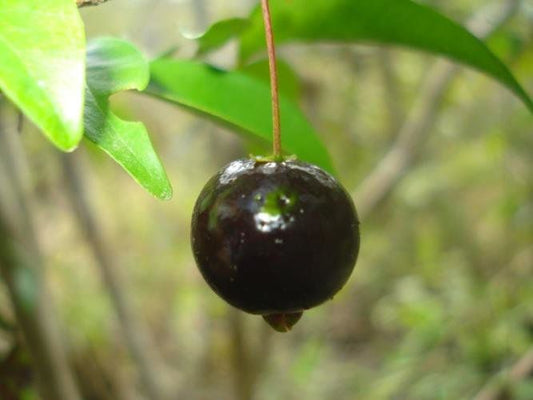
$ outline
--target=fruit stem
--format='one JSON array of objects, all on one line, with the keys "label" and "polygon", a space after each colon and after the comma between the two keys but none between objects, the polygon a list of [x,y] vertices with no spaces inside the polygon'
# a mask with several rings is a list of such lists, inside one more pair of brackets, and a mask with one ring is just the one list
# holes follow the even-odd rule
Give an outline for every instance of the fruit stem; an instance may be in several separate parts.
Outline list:
[{"label": "fruit stem", "polygon": [[268,55],[270,76],[272,107],[273,133],[273,152],[275,159],[282,159],[280,118],[279,95],[278,78],[276,62],[276,55],[273,30],[268,0],[261,0],[263,19],[264,19],[265,33]]}]

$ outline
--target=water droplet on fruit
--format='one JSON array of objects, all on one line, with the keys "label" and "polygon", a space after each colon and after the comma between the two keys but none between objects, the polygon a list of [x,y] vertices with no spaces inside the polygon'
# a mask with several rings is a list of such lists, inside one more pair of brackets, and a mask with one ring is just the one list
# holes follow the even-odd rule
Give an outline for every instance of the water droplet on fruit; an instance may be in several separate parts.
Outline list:
[{"label": "water droplet on fruit", "polygon": [[329,176],[318,168],[298,161],[290,161],[274,163],[242,160],[231,164],[209,181],[198,198],[194,211],[191,233],[194,256],[202,275],[215,291],[230,304],[244,311],[261,315],[275,330],[287,332],[301,316],[301,311],[318,305],[331,298],[345,283],[353,269],[359,248],[359,230],[357,216],[352,201],[340,184],[329,186]]},{"label": "water droplet on fruit", "polygon": [[260,212],[262,213],[257,213],[254,217],[257,229],[263,232],[270,232],[276,229],[282,228],[284,224],[283,219],[281,215],[273,215],[266,213]]},{"label": "water droplet on fruit", "polygon": [[253,169],[254,165],[254,160],[238,160],[229,164],[221,175],[220,178],[220,182],[224,184],[228,184],[236,180],[238,176],[239,176],[243,173],[248,170]]}]

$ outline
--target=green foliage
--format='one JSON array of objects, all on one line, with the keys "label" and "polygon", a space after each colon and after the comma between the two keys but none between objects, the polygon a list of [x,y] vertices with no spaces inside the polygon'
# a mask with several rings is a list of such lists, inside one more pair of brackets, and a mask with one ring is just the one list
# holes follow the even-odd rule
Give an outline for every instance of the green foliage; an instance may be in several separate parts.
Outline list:
[{"label": "green foliage", "polygon": [[[278,81],[280,93],[284,95],[296,103],[300,101],[302,90],[300,81],[297,74],[288,63],[282,60],[278,60],[277,65]],[[241,67],[239,71],[247,74],[268,84],[270,79],[269,67],[269,63],[267,59],[254,62]]]},{"label": "green foliage", "polygon": [[71,150],[75,148],[82,136],[82,120],[85,52],[83,26],[73,0],[4,0],[0,6],[0,88],[42,131],[61,150]]},{"label": "green foliage", "polygon": [[[337,0],[293,0],[272,2],[273,25],[278,43],[301,41],[313,43],[318,41],[339,42],[370,42],[391,45],[406,46],[448,57],[482,71],[505,85],[524,101],[533,113],[533,102],[508,69],[483,43],[464,28],[430,8],[407,0],[375,0],[371,1]],[[241,59],[245,61],[265,47],[262,17],[258,8],[251,17],[251,26],[240,36]]]},{"label": "green foliage", "polygon": [[[81,132],[84,72],[84,48],[83,27],[72,0],[25,1],[8,0],[3,6],[4,22],[0,27],[0,88],[47,136],[60,149],[71,150],[79,143]],[[449,57],[485,72],[511,89],[533,110],[533,103],[504,64],[480,41],[463,28],[430,8],[407,0],[350,1],[294,0],[290,2],[279,1],[271,3],[277,42],[282,43],[295,41],[314,42],[320,41],[349,42],[367,41],[407,46]],[[171,198],[172,190],[160,161],[153,148],[144,125],[121,120],[109,110],[108,96],[119,91],[132,89],[143,90],[149,78],[148,66],[142,55],[131,44],[105,39],[93,43],[88,52],[86,97],[84,110],[85,135],[113,158],[149,192],[162,199]],[[159,59],[152,64],[153,79],[148,92],[158,95],[253,136],[270,142],[271,130],[267,66],[264,61],[243,65],[240,71],[223,73],[207,66],[190,62]],[[282,97],[283,144],[287,151],[332,171],[331,161],[317,135],[296,104],[300,91],[298,81],[288,64],[279,62]],[[217,22],[198,39],[198,54],[202,55],[220,46],[233,37],[239,36],[241,59],[248,60],[264,47],[263,23],[258,9],[249,19],[233,18]]]},{"label": "green foliage", "polygon": [[[272,128],[270,90],[267,83],[252,78],[248,75],[238,71],[225,71],[200,62],[163,58],[151,62],[151,82],[147,89],[147,93],[170,101],[200,113],[218,122],[229,125],[247,135],[256,137],[271,142]],[[280,105],[282,111],[281,120],[284,149],[291,154],[295,154],[303,160],[314,163],[329,171],[333,169],[329,156],[313,128],[298,107],[288,98],[281,95]]]},{"label": "green foliage", "polygon": [[162,165],[151,143],[145,126],[139,122],[130,122],[122,120],[110,111],[108,98],[111,94],[121,91],[132,89],[143,90],[149,82],[149,68],[147,62],[139,51],[132,45],[121,40],[110,38],[101,38],[90,43],[87,50],[87,83],[85,111],[85,136],[95,143],[118,163],[140,184],[155,196],[161,199],[169,199],[172,195],[172,189]]},{"label": "green foliage", "polygon": [[[159,204],[130,185],[129,176],[115,175],[107,163],[92,165],[99,173],[91,194],[101,206],[98,211],[132,290],[136,314],[148,322],[159,348],[182,377],[176,388],[188,398],[235,398],[230,361],[245,352],[254,368],[264,367],[254,388],[257,399],[407,399],[411,400],[470,399],[488,382],[504,380],[506,372],[530,349],[533,338],[533,233],[531,113],[482,76],[465,71],[457,85],[449,85],[425,144],[418,143],[418,159],[405,172],[397,189],[364,222],[363,251],[353,279],[333,301],[307,313],[297,330],[289,337],[265,337],[256,318],[245,319],[242,341],[231,336],[238,328],[220,300],[199,282],[189,250],[190,210],[199,190],[218,163],[236,155],[232,138],[215,138],[187,125],[189,120],[169,111],[173,104],[228,127],[261,144],[269,143],[271,127],[267,64],[261,57],[264,40],[260,17],[254,13],[249,22],[217,23],[205,35],[202,55],[241,33],[243,61],[235,71],[221,71],[199,62],[163,58],[150,65],[133,45],[114,39],[101,39],[90,44],[87,68],[86,134],[119,161],[144,187],[161,198],[168,197],[170,186],[142,125],[120,120],[109,108],[109,95],[124,90],[143,90],[152,74],[147,93],[170,101],[169,106],[147,101],[145,118],[173,133],[163,151],[173,180],[180,181],[176,203]],[[289,64],[280,61],[284,148],[322,166],[332,165],[325,147],[297,105],[300,99],[313,113],[345,185],[353,191],[393,145],[398,126],[387,124],[388,106],[396,107],[401,121],[416,101],[429,61],[412,52],[388,51],[390,71],[380,70],[381,56],[373,48],[317,47],[280,52],[315,85],[304,92]],[[74,147],[81,134],[81,110],[77,130],[65,128],[67,110],[82,109],[85,52],[80,21],[71,1],[5,0],[0,7],[0,90],[62,149]],[[271,0],[278,43],[374,43],[407,46],[447,56],[480,69],[512,88],[531,106],[516,82],[483,44],[455,24],[426,7],[403,0]],[[55,193],[61,178],[54,175],[55,155],[24,136],[39,198],[39,220],[44,222],[43,251],[49,263],[50,284],[66,324],[74,358],[80,351],[99,351],[107,374],[90,381],[136,386],[128,357],[123,357],[113,312],[85,244],[71,229],[71,213]],[[489,44],[531,88],[532,49],[531,16],[522,11]],[[482,2],[452,0],[447,2],[421,1],[467,16]],[[35,303],[32,276],[21,274],[15,277],[27,307]],[[519,400],[533,399],[530,379],[509,386],[509,394]],[[141,32],[131,4],[110,3],[132,20],[129,32]],[[147,31],[163,22],[146,18]],[[86,16],[107,12],[104,5],[99,11],[88,10]],[[144,33],[137,33],[138,43],[146,43]],[[0,291],[0,306],[7,304],[4,292]],[[107,23],[100,21],[103,33],[110,31]],[[394,78],[384,85],[387,71]]]},{"label": "green foliage", "polygon": [[204,54],[217,48],[224,44],[230,39],[236,36],[245,30],[249,24],[249,20],[242,18],[232,18],[220,21],[212,25],[204,34],[197,38],[198,44],[198,49],[197,54],[200,55]]}]

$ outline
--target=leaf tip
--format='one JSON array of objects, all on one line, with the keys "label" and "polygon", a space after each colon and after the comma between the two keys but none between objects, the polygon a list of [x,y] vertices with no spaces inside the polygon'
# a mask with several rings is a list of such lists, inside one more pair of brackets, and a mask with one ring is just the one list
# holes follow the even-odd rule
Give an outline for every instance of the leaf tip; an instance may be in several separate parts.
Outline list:
[{"label": "leaf tip", "polygon": [[164,190],[158,193],[157,196],[160,200],[167,201],[171,200],[173,196],[173,189],[171,185],[169,184]]},{"label": "leaf tip", "polygon": [[83,134],[80,130],[80,134],[72,135],[68,137],[60,137],[49,134],[47,134],[48,138],[53,144],[55,146],[60,150],[67,153],[75,151],[78,147],[81,140],[83,136]]}]

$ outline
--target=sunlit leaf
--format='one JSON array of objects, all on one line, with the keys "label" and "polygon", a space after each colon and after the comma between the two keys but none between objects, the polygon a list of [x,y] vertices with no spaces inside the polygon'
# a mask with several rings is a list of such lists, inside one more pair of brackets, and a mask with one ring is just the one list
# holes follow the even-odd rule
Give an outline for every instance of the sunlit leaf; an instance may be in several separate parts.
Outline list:
[{"label": "sunlit leaf", "polygon": [[26,116],[59,148],[63,150],[71,150],[76,147],[82,136],[82,120],[85,71],[85,46],[83,25],[74,2],[70,0],[3,0],[0,4],[0,90],[17,105]]},{"label": "sunlit leaf", "polygon": [[231,39],[239,34],[248,26],[249,22],[247,19],[239,18],[233,18],[220,21],[212,25],[204,34],[197,38],[198,46],[198,54],[200,55],[216,49],[227,43]]},{"label": "sunlit leaf", "polygon": [[118,163],[140,184],[156,197],[163,199],[169,199],[172,195],[172,189],[162,165],[153,147],[145,127],[142,123],[125,121],[113,114],[109,107],[109,96],[116,92],[133,89],[143,90],[149,82],[149,66],[141,53],[131,44],[121,40],[110,38],[102,38],[93,41],[88,45],[87,58],[87,83],[85,111],[85,136],[95,143]]},{"label": "sunlit leaf", "polygon": [[[159,59],[151,62],[151,82],[147,89],[148,93],[178,104],[208,116],[216,121],[230,126],[247,135],[271,141],[272,129],[270,90],[268,83],[253,78],[242,72],[232,72],[221,70],[200,62],[170,59]],[[313,128],[295,103],[281,95],[280,103],[283,147],[286,152],[297,155],[301,159],[320,165],[327,170],[332,171],[332,165],[328,154]]]},{"label": "sunlit leaf", "polygon": [[[488,48],[485,44],[464,28],[429,7],[407,0],[293,0],[289,1],[273,1],[271,5],[275,36],[278,43],[295,42],[369,42],[405,46],[441,55],[465,64],[489,75],[509,88],[533,111],[533,102],[508,69]],[[241,59],[246,60],[265,47],[262,19],[258,8],[251,15],[250,27],[241,35]]]}]

